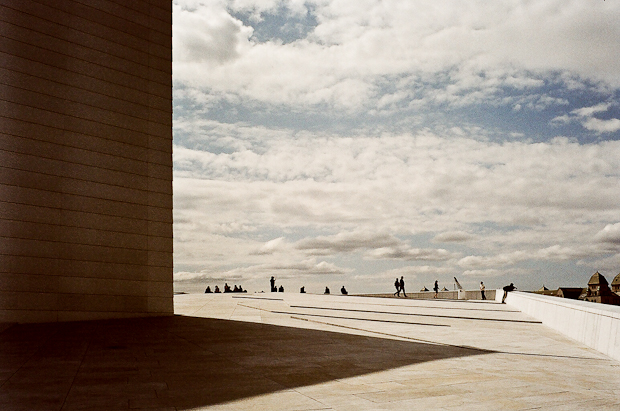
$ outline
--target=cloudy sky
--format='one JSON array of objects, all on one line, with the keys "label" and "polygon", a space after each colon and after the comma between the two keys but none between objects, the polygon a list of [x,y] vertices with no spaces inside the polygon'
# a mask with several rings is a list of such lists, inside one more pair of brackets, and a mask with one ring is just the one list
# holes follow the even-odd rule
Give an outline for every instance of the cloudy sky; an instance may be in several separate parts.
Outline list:
[{"label": "cloudy sky", "polygon": [[481,280],[491,289],[512,282],[520,289],[584,285],[597,269],[611,281],[620,267],[620,2],[599,0],[506,0],[501,2],[449,0],[174,0],[174,194],[175,278],[177,287],[240,284],[250,291],[268,290],[268,278],[273,275],[290,292],[304,285],[309,292],[321,292],[326,285],[337,291],[343,284],[352,292],[392,291],[394,278],[404,276],[409,292],[432,286],[434,280],[452,290],[455,275],[465,288],[476,288]]}]

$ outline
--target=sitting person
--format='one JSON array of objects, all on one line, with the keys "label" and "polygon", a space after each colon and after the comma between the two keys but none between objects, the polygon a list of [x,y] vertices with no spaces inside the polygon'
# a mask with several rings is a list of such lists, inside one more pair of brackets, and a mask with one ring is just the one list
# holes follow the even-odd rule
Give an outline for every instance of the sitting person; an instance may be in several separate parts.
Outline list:
[{"label": "sitting person", "polygon": [[239,288],[236,286],[238,285],[234,285],[233,292],[239,292]]},{"label": "sitting person", "polygon": [[231,288],[230,287],[226,282],[224,288],[224,293],[229,293],[231,292]]},{"label": "sitting person", "polygon": [[330,294],[330,290],[326,285],[324,294]]},{"label": "sitting person", "polygon": [[210,286],[207,286],[206,291],[205,289],[205,293],[212,293],[211,288],[210,290]]},{"label": "sitting person", "polygon": [[218,286],[216,285],[214,289],[214,293],[221,293],[221,292]]},{"label": "sitting person", "polygon": [[279,286],[278,292],[284,292],[284,288],[281,284],[280,287]]},{"label": "sitting person", "polygon": [[344,284],[341,289],[341,293],[344,295],[348,295],[348,293],[344,286]]},{"label": "sitting person", "polygon": [[246,292],[246,290],[243,290],[241,284],[238,289],[238,292]]},{"label": "sitting person", "polygon": [[303,285],[300,289],[300,293],[305,293],[305,288]]}]

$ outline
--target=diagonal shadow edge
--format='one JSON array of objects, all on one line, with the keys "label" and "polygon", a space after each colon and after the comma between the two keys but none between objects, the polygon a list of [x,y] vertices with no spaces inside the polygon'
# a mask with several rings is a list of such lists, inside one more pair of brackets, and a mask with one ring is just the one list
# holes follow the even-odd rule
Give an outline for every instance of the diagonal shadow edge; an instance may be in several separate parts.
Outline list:
[{"label": "diagonal shadow edge", "polygon": [[[5,404],[26,406],[30,409],[54,409],[71,410],[86,406],[110,409],[137,406],[146,401],[150,406],[175,407],[180,410],[208,406],[247,398],[431,361],[491,353],[495,351],[395,339],[266,324],[177,315],[170,317],[162,317],[65,323],[16,325],[0,333],[0,348],[4,354],[0,360],[2,370],[12,369],[0,388],[0,396]],[[58,382],[47,388],[50,395],[20,395],[21,382],[49,382],[51,378]],[[50,408],[50,401],[59,406]]]}]

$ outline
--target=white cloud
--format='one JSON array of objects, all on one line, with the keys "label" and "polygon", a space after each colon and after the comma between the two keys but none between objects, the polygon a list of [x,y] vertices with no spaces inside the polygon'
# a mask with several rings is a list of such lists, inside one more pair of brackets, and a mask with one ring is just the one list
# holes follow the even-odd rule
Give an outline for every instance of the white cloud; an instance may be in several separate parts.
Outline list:
[{"label": "white cloud", "polygon": [[223,273],[226,278],[235,277],[247,279],[264,278],[268,278],[273,275],[279,278],[295,278],[306,275],[341,275],[350,272],[350,269],[339,267],[337,265],[323,261],[317,262],[312,259],[295,262],[285,263],[269,263],[253,265],[245,267],[232,269]]},{"label": "white cloud", "polygon": [[[415,265],[407,265],[409,266],[400,267],[376,273],[373,277],[384,281],[396,278],[404,277],[408,283],[412,283],[415,280],[425,277],[445,276],[452,273],[453,269],[447,266],[416,265]],[[358,275],[353,277],[354,279],[361,280],[365,279],[368,276]]]},{"label": "white cloud", "polygon": [[594,271],[598,271],[603,274],[610,283],[620,272],[620,253],[616,253],[606,257],[598,259],[592,262],[591,265],[593,268],[591,275]]},{"label": "white cloud", "polygon": [[611,103],[603,103],[593,106],[580,108],[573,110],[570,114],[559,116],[551,120],[554,124],[567,124],[571,122],[579,122],[585,129],[597,132],[598,133],[612,133],[620,130],[620,119],[613,118],[605,120],[594,117],[595,114],[605,112],[611,107]]},{"label": "white cloud", "polygon": [[467,270],[463,271],[463,275],[467,277],[483,278],[498,277],[506,274],[506,270],[492,269],[485,269],[481,270]]},{"label": "white cloud", "polygon": [[459,255],[443,249],[437,249],[427,248],[423,249],[419,248],[411,248],[407,246],[402,246],[400,247],[385,247],[374,250],[367,253],[368,256],[375,259],[385,259],[411,261],[443,261],[455,258]]},{"label": "white cloud", "polygon": [[506,253],[489,256],[466,256],[458,261],[458,265],[463,268],[470,270],[480,269],[490,267],[504,267],[513,265],[531,258],[532,256],[524,251],[518,250],[510,253]]},{"label": "white cloud", "polygon": [[216,283],[233,282],[242,280],[244,278],[240,275],[231,275],[229,272],[222,276],[223,273],[218,274],[214,273],[204,272],[185,272],[181,271],[174,273],[174,280],[184,282],[193,282]]},{"label": "white cloud", "polygon": [[[183,7],[180,0],[175,7],[175,78],[179,83],[196,85],[210,93],[238,95],[250,100],[306,106],[324,103],[347,110],[385,106],[393,102],[411,98],[407,92],[385,93],[378,88],[378,82],[386,76],[409,76],[419,91],[425,89],[424,82],[438,73],[446,74],[445,84],[435,84],[424,97],[453,104],[469,104],[502,95],[502,87],[521,89],[542,86],[542,73],[571,73],[578,77],[620,86],[620,60],[616,52],[620,47],[620,27],[615,23],[620,15],[620,7],[616,2],[586,3],[575,1],[526,2],[515,0],[490,5],[485,1],[448,1],[440,5],[419,1],[385,3],[378,0],[355,2],[342,1],[288,2],[238,0],[231,2],[211,2]],[[250,41],[253,30],[229,15],[227,11],[236,12],[254,12],[256,21],[262,12],[275,13],[280,9],[299,16],[311,11],[319,24],[305,38],[286,44]],[[199,61],[213,62],[207,70]]]},{"label": "white cloud", "polygon": [[593,114],[607,111],[609,109],[610,105],[609,103],[603,103],[593,106],[589,107],[585,107],[571,111],[573,112],[571,113],[579,117],[591,117]]},{"label": "white cloud", "polygon": [[341,232],[334,236],[321,236],[313,238],[301,240],[295,244],[295,248],[302,250],[308,253],[319,253],[317,254],[327,253],[331,254],[338,253],[346,253],[366,249],[375,249],[395,245],[399,245],[401,242],[390,234],[377,234],[369,232]]},{"label": "white cloud", "polygon": [[557,261],[574,259],[579,258],[584,258],[592,256],[596,254],[594,250],[588,247],[582,247],[575,246],[569,247],[556,244],[539,250],[533,257],[543,260],[550,261]]},{"label": "white cloud", "polygon": [[474,238],[474,236],[469,233],[462,231],[451,231],[447,232],[444,232],[437,235],[433,238],[434,241],[439,242],[444,242],[448,243],[453,242],[465,242]]},{"label": "white cloud", "polygon": [[595,239],[598,241],[608,243],[616,244],[620,244],[620,223],[616,223],[614,224],[610,224],[606,225],[603,229],[596,234]]},{"label": "white cloud", "polygon": [[[276,272],[281,277],[357,278],[370,289],[398,272],[426,281],[428,276],[503,277],[525,275],[532,264],[586,265],[603,260],[609,266],[617,249],[619,142],[612,136],[620,130],[615,97],[620,86],[620,42],[620,3],[565,1],[528,2],[520,0],[491,3],[481,0],[434,3],[419,1],[351,0],[175,0],[174,27],[175,134],[174,165],[175,270],[202,278],[238,278],[257,283]],[[309,25],[286,41],[256,33],[306,18]],[[552,139],[548,121],[555,125],[581,124],[581,133]],[[584,144],[592,135],[597,134],[597,143]]]},{"label": "white cloud", "polygon": [[[320,255],[326,258],[360,252],[368,258],[383,261],[442,261],[449,264],[459,253],[446,248],[436,249],[414,239],[417,233],[430,233],[430,238],[448,245],[466,244],[479,252],[460,259],[454,270],[492,269],[527,261],[549,260],[560,261],[598,255],[609,250],[601,242],[600,227],[615,220],[620,210],[617,200],[620,142],[581,145],[561,138],[548,143],[492,143],[466,138],[441,139],[430,133],[415,135],[387,135],[381,138],[322,136],[299,139],[282,130],[274,130],[272,140],[268,131],[245,128],[228,131],[238,141],[246,141],[243,150],[217,154],[175,146],[175,259],[179,262],[214,260],[224,264],[264,264],[269,257],[301,262],[308,255]],[[330,233],[291,240],[287,233],[307,229]],[[260,151],[242,137],[256,132],[262,135]],[[249,240],[266,231],[279,233],[276,238]]]},{"label": "white cloud", "polygon": [[601,133],[608,133],[615,132],[620,130],[620,119],[615,118],[607,120],[603,120],[595,118],[588,118],[583,121],[582,125],[587,129]]},{"label": "white cloud", "polygon": [[245,43],[248,48],[247,41],[252,32],[251,28],[243,26],[241,22],[233,18],[221,7],[211,7],[199,6],[194,9],[187,9],[175,4],[173,11],[173,25],[174,29],[173,44],[175,67],[184,64],[207,64],[206,68],[223,64],[239,57]]},{"label": "white cloud", "polygon": [[257,250],[252,253],[258,255],[270,255],[280,251],[283,252],[287,251],[290,247],[285,243],[284,237],[280,237],[273,240],[268,241]]}]

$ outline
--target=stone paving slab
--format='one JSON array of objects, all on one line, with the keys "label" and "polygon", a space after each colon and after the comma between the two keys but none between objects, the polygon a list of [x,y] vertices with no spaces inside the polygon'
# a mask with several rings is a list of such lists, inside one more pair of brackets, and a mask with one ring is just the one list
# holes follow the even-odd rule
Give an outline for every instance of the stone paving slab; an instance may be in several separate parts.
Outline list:
[{"label": "stone paving slab", "polygon": [[620,363],[578,343],[568,339],[506,305],[491,302],[434,301],[279,293],[275,294],[190,294],[174,296],[176,316],[170,317],[47,324],[12,325],[0,332],[0,410],[357,410],[406,410],[421,409],[454,410],[620,410]]}]

